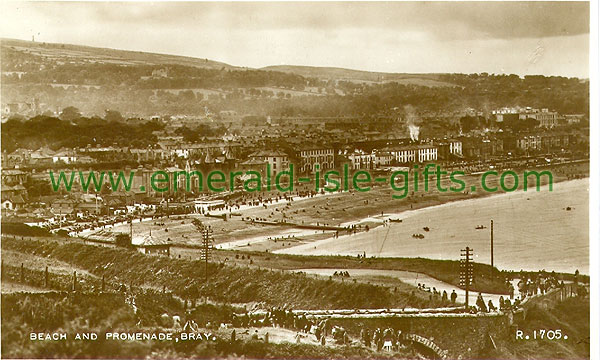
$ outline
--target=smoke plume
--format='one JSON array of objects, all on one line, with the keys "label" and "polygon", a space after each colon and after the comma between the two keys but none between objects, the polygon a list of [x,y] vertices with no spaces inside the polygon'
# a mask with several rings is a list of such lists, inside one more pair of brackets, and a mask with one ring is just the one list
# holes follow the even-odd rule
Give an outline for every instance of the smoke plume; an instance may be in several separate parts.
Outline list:
[{"label": "smoke plume", "polygon": [[416,124],[419,118],[414,109],[411,105],[405,105],[404,108],[405,115],[408,128],[410,137],[412,141],[418,141],[419,137],[420,127]]},{"label": "smoke plume", "polygon": [[418,141],[419,137],[420,127],[415,125],[409,124],[408,127],[411,140],[416,141]]}]

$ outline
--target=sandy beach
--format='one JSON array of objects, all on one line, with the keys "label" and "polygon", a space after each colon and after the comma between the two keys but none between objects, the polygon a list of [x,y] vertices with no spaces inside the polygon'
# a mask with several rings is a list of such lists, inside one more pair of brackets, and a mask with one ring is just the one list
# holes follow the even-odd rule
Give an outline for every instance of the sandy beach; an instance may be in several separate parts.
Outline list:
[{"label": "sandy beach", "polygon": [[[543,188],[540,192],[534,191],[507,193],[469,200],[459,201],[397,214],[383,214],[387,217],[403,219],[402,223],[393,223],[389,226],[376,228],[368,232],[331,238],[275,251],[279,253],[306,255],[356,255],[366,252],[367,256],[394,257],[423,257],[437,259],[459,259],[461,248],[468,246],[475,249],[475,262],[490,263],[490,220],[494,219],[494,265],[501,269],[514,270],[540,270],[573,272],[577,269],[583,273],[589,273],[589,239],[588,230],[589,206],[588,199],[589,178],[555,183],[552,193]],[[424,234],[424,239],[413,239],[412,234]],[[479,225],[485,225],[485,229],[475,229]]]}]

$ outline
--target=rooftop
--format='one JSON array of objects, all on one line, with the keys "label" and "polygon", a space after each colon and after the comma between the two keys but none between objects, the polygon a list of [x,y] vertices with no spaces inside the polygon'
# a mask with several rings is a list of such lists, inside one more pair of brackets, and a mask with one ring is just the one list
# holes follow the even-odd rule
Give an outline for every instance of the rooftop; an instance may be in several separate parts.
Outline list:
[{"label": "rooftop", "polygon": [[166,246],[170,245],[169,241],[160,239],[149,234],[145,234],[147,235],[134,235],[132,241],[132,245],[142,247],[162,246]]},{"label": "rooftop", "polygon": [[257,157],[285,157],[289,156],[284,152],[279,150],[259,150],[249,155],[250,158]]}]

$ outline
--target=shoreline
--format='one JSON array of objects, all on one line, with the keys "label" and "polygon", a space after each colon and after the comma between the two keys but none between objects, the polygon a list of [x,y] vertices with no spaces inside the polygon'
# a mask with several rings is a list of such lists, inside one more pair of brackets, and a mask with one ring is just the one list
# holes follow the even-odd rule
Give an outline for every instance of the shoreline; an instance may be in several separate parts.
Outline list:
[{"label": "shoreline", "polygon": [[[564,198],[567,192],[572,195],[571,188],[585,188],[585,193],[589,192],[589,178],[560,181],[554,184],[553,192],[541,191],[527,192],[523,191],[495,194],[490,196],[452,201],[422,208],[383,215],[386,219],[393,217],[409,221],[402,223],[391,223],[387,228],[378,226],[370,231],[368,237],[363,233],[347,235],[341,235],[337,238],[329,238],[274,251],[275,254],[316,255],[327,255],[354,256],[358,253],[367,252],[368,256],[381,257],[422,257],[436,259],[457,259],[459,246],[448,254],[448,248],[453,248],[450,243],[455,242],[455,234],[451,236],[453,229],[440,229],[436,222],[427,217],[444,215],[452,209],[454,213],[465,212],[476,204],[487,206],[489,211],[495,212],[497,217],[506,216],[506,212],[493,206],[497,202],[527,201],[527,203],[516,207],[510,203],[513,212],[526,212],[533,203],[537,203],[537,210],[544,209],[546,203],[557,198]],[[431,233],[427,233],[429,238],[435,231],[443,233],[437,235],[437,239],[427,241],[426,245],[430,247],[422,252],[398,249],[394,245],[390,245],[395,239],[386,242],[389,232],[394,237],[417,221],[431,223],[433,228]],[[498,228],[498,244],[494,247],[499,247],[499,255],[503,257],[501,245],[505,242],[512,251],[517,251],[521,254],[536,252],[535,248],[546,245],[538,243],[534,247],[527,243],[527,237],[520,243],[515,240],[515,235],[502,233],[503,228]],[[485,249],[489,228],[482,232],[469,234],[475,241],[480,243],[477,250],[484,256],[485,261],[476,258],[478,262],[487,262]],[[516,271],[522,270],[538,270],[544,267],[535,266],[531,268],[534,264],[526,263],[516,267],[514,263],[504,265],[495,262],[499,268]],[[571,252],[576,246],[566,239],[552,239],[546,244],[550,248],[554,246],[556,251],[566,245]],[[568,266],[568,271],[565,264],[551,270],[570,272],[570,267],[575,267],[584,272],[588,272],[589,264],[584,261],[577,264]],[[579,251],[586,250],[586,259],[589,258],[589,235],[586,228],[587,240],[585,246],[581,243]],[[588,210],[589,202],[588,198],[585,209],[581,210],[581,206],[576,207],[578,211],[583,211],[582,216],[589,218]],[[518,234],[529,234],[527,227],[517,227],[513,230]],[[430,242],[437,240],[440,246],[439,252],[429,249],[436,246]],[[401,242],[414,246],[423,246],[420,244],[414,245],[410,240]],[[559,223],[560,229],[567,228],[569,224]],[[449,219],[444,219],[449,228],[456,224],[451,224]],[[521,220],[519,214],[514,214],[515,221]],[[557,194],[556,198],[547,198],[548,194]],[[480,215],[478,211],[473,211],[473,215]],[[372,216],[361,220],[373,220]],[[456,219],[455,223],[462,221],[465,219]],[[473,229],[465,228],[466,233]],[[559,258],[552,258],[558,263]],[[560,222],[567,218],[559,218]],[[393,231],[393,226],[399,231]],[[547,184],[543,189],[547,189]],[[582,220],[577,217],[577,221]],[[382,218],[378,219],[383,222]]]}]

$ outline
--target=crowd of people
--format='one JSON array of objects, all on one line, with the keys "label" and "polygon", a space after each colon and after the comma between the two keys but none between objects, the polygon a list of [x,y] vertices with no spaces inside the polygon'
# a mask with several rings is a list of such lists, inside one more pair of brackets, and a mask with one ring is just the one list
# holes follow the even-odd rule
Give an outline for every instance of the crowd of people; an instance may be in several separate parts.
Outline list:
[{"label": "crowd of people", "polygon": [[340,270],[339,272],[337,271],[336,270],[333,274],[334,277],[350,277],[350,275],[348,271],[342,271]]},{"label": "crowd of people", "polygon": [[368,348],[373,348],[379,351],[383,350],[392,351],[397,351],[405,348],[409,344],[406,340],[405,335],[401,330],[395,330],[391,328],[376,328],[372,333],[370,329],[363,328],[360,333],[361,343]]},{"label": "crowd of people", "polygon": [[332,336],[334,341],[338,344],[346,344],[350,341],[346,330],[339,326],[333,326],[329,319],[318,320],[316,319],[308,319],[305,315],[299,314],[294,314],[291,310],[278,307],[271,309],[263,315],[242,314],[238,315],[234,314],[232,321],[233,327],[265,327],[269,326],[278,327],[294,330],[298,332],[296,337],[298,343],[301,337],[309,335],[314,336],[316,341],[325,346],[327,336]]},{"label": "crowd of people", "polygon": [[449,296],[446,290],[440,291],[433,287],[429,287],[425,285],[427,284],[422,283],[418,283],[417,286],[418,289],[429,293],[429,298],[430,302],[434,301],[439,302],[440,300],[442,304],[448,304],[450,303],[455,304],[458,296],[454,289]]}]

